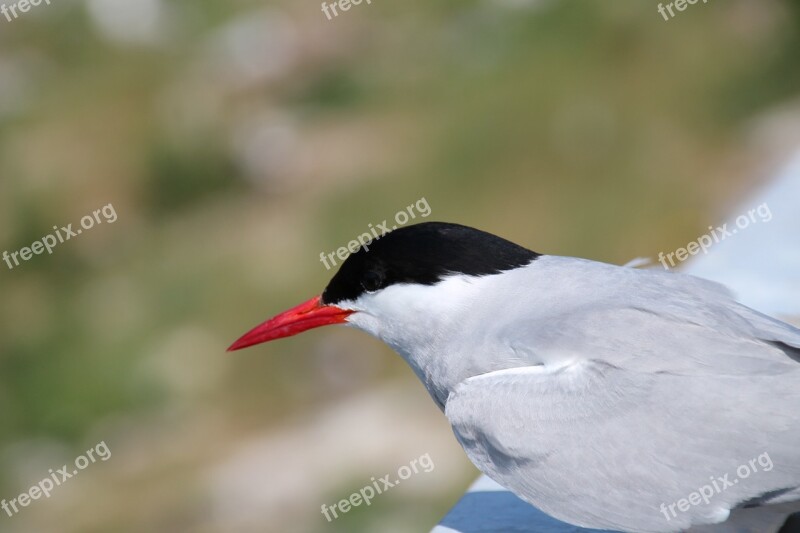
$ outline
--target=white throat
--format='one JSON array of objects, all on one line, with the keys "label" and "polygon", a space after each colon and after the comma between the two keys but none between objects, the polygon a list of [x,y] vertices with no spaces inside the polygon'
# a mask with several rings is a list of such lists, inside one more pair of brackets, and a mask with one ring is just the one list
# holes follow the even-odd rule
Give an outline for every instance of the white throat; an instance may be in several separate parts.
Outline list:
[{"label": "white throat", "polygon": [[480,276],[451,275],[435,285],[397,284],[373,293],[365,293],[354,301],[339,302],[336,306],[357,311],[347,319],[350,324],[382,340],[405,359],[426,387],[436,403],[443,409],[449,394],[458,383],[469,377],[491,371],[519,365],[519,360],[510,347],[502,342],[497,329],[490,320],[492,309],[507,295],[497,294],[499,277],[507,274]]}]

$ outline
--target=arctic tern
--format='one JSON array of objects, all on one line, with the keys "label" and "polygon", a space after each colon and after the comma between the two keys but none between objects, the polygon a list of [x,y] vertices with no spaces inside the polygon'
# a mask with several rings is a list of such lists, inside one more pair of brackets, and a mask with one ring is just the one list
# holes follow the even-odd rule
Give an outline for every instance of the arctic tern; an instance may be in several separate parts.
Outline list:
[{"label": "arctic tern", "polygon": [[[582,259],[539,254],[491,234],[454,223],[428,222],[398,229],[349,256],[321,294],[257,326],[229,347],[232,351],[330,324],[347,324],[374,335],[399,353],[409,364],[451,424],[457,440],[478,469],[526,501],[560,520],[583,527],[636,532],[711,531],[778,531],[792,512],[800,511],[800,330],[739,304],[722,285],[680,273],[629,268]],[[753,461],[767,456],[771,469]]]}]

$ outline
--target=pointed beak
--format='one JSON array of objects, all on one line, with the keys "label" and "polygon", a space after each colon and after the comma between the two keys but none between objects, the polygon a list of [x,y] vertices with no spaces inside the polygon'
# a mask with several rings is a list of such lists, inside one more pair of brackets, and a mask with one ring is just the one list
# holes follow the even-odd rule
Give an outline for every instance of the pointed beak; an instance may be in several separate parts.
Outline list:
[{"label": "pointed beak", "polygon": [[345,323],[347,317],[354,312],[331,305],[321,304],[321,296],[316,296],[268,320],[245,334],[229,347],[227,351],[233,351],[277,339],[292,336],[311,329],[327,325]]}]

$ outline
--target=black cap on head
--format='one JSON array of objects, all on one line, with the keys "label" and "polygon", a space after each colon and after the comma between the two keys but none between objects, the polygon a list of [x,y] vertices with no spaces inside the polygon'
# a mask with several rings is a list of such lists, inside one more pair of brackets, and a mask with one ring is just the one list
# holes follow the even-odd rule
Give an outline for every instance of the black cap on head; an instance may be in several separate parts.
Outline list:
[{"label": "black cap on head", "polygon": [[397,283],[435,284],[449,274],[462,274],[476,276],[494,274],[528,264],[541,255],[516,244],[486,232],[462,225],[439,222],[427,222],[398,229],[387,234],[367,245],[368,250],[362,248],[348,257],[322,294],[322,301],[326,304],[333,304],[345,300],[353,300],[365,292],[375,291]]}]

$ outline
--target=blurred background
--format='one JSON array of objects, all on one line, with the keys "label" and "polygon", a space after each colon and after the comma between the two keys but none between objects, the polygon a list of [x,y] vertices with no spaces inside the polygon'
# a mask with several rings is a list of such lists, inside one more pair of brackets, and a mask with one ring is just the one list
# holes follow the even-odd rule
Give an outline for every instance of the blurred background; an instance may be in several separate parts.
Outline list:
[{"label": "blurred background", "polygon": [[[0,532],[410,532],[430,530],[477,475],[455,441],[447,423],[402,360],[377,341],[348,328],[331,328],[230,355],[224,351],[239,335],[277,312],[321,292],[332,274],[318,259],[424,196],[435,220],[463,223],[496,233],[540,252],[620,263],[685,247],[771,178],[800,143],[800,0],[731,0],[697,3],[666,22],[649,0],[517,0],[364,2],[328,21],[318,1],[178,0],[52,0],[12,19],[0,16],[0,251],[14,252],[110,203],[119,219],[105,223],[11,270],[0,261],[0,498],[11,500],[102,440],[112,453],[10,518],[0,511]],[[329,523],[319,511],[427,452],[436,466]]]}]

